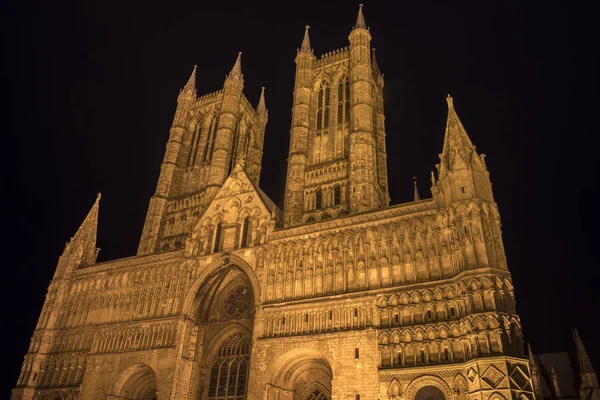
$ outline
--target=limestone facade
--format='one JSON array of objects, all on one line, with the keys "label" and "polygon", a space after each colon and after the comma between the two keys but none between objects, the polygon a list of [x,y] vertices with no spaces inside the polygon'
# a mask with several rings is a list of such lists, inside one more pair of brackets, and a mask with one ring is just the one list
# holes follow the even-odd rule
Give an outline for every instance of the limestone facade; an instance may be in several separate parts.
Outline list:
[{"label": "limestone facade", "polygon": [[267,115],[264,92],[255,110],[244,97],[240,56],[220,92],[196,98],[194,73],[180,95],[156,191],[152,196],[137,256],[97,264],[96,234],[100,197],[61,255],[12,399],[271,400],[482,400],[535,399],[528,362],[522,346],[521,327],[501,236],[500,217],[483,156],[477,153],[448,96],[448,118],[440,164],[432,175],[431,198],[389,207],[382,93],[384,82],[370,45],[371,37],[361,9],[347,47],[317,58],[313,55],[307,29],[298,56],[284,210],[280,209],[257,187]]}]

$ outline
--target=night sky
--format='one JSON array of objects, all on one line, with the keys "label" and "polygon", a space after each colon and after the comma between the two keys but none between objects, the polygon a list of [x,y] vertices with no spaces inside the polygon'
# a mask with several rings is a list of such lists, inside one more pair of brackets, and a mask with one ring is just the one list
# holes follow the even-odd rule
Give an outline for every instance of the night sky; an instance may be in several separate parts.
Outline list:
[{"label": "night sky", "polygon": [[[4,338],[2,386],[5,395],[14,386],[60,253],[92,205],[98,192],[102,192],[99,228],[100,261],[135,255],[150,196],[154,191],[179,92],[187,80],[194,64],[198,64],[197,94],[218,91],[241,50],[246,96],[254,106],[264,85],[269,112],[260,187],[282,207],[290,125],[296,48],[300,47],[305,25],[310,24],[311,43],[317,55],[348,45],[347,37],[356,19],[358,3],[314,1],[263,4],[259,2],[195,2],[69,1],[57,2],[4,2],[0,7],[4,57],[2,65],[3,86],[3,201],[5,211],[2,267],[4,274],[2,325]],[[452,94],[459,117],[479,151],[486,154],[495,196],[502,216],[504,240],[525,336],[536,352],[572,351],[571,327],[578,327],[595,368],[600,368],[600,344],[596,343],[599,311],[598,204],[598,63],[592,2],[490,0],[441,2],[421,0],[365,3],[364,11],[385,80],[385,103],[390,193],[393,205],[412,200],[412,176],[418,176],[421,197],[430,197],[429,176],[441,153],[446,117],[446,93]]]}]

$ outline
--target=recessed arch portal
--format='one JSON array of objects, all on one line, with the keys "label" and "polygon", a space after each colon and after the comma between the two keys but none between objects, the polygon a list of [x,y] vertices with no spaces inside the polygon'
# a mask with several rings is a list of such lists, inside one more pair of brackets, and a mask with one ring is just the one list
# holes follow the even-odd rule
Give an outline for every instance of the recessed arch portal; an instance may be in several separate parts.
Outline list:
[{"label": "recessed arch portal", "polygon": [[157,379],[154,370],[146,364],[137,364],[131,366],[124,371],[118,380],[114,383],[112,388],[108,397],[109,400],[116,399],[141,400],[157,400]]},{"label": "recessed arch portal", "polygon": [[294,393],[294,400],[329,400],[331,397],[331,385],[333,377],[333,372],[330,364],[328,360],[322,353],[315,349],[299,348],[287,352],[276,360],[273,365],[273,375],[270,380],[271,385],[267,396],[267,400],[275,400],[279,398],[284,394],[280,391],[287,393]]},{"label": "recessed arch portal", "polygon": [[430,386],[425,386],[418,390],[415,395],[415,400],[447,400],[441,390],[437,386],[429,385]]},{"label": "recessed arch portal", "polygon": [[214,262],[193,286],[193,290],[186,302],[186,312],[194,322],[195,328],[188,331],[189,338],[184,341],[196,342],[195,360],[198,364],[198,373],[194,379],[198,379],[198,384],[192,386],[189,397],[213,400],[241,400],[245,398],[248,384],[254,313],[255,306],[259,300],[256,291],[259,287],[255,284],[256,276],[247,264],[235,261],[233,256],[226,254],[216,258]]}]

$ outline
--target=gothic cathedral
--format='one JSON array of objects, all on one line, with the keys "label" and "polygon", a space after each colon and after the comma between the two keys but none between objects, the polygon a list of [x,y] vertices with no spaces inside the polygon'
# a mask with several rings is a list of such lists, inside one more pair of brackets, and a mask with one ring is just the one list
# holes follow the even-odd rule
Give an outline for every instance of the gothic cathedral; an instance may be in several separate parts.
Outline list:
[{"label": "gothic cathedral", "polygon": [[244,400],[536,400],[536,392],[522,344],[521,329],[501,235],[500,218],[483,155],[477,153],[448,96],[448,114],[442,153],[431,183],[432,198],[389,206],[383,97],[384,80],[370,46],[371,38],[361,7],[347,46],[316,57],[310,45],[308,26],[295,60],[296,70],[284,210],[280,209],[259,187],[263,144],[268,115],[263,91],[255,109],[245,95],[240,53],[221,90],[202,96],[195,95],[196,68],[180,93],[155,193],[151,198],[137,256],[97,264],[96,237],[100,195],[60,258],[11,399]]}]

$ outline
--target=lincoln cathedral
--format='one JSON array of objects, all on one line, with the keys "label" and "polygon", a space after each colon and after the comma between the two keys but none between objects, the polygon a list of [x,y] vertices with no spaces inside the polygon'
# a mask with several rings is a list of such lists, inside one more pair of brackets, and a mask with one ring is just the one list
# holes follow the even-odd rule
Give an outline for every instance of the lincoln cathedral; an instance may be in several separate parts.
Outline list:
[{"label": "lincoln cathedral", "polygon": [[[282,211],[259,187],[268,115],[264,87],[256,107],[245,96],[240,52],[221,89],[199,97],[196,92],[196,67],[180,92],[155,192],[150,201],[136,256],[98,263],[96,241],[100,196],[61,254],[11,399],[114,400],[483,400],[600,399],[598,381],[579,335],[575,333],[578,362],[570,363],[559,357],[534,356],[524,345],[501,233],[500,218],[484,156],[477,151],[458,116],[453,98],[447,96],[447,120],[439,161],[431,175],[431,196],[421,199],[415,189],[415,201],[389,206],[383,76],[378,66],[362,7],[345,46],[316,57],[311,47],[308,25],[297,54],[284,206]],[[557,370],[572,364],[570,379],[560,384]]]}]

